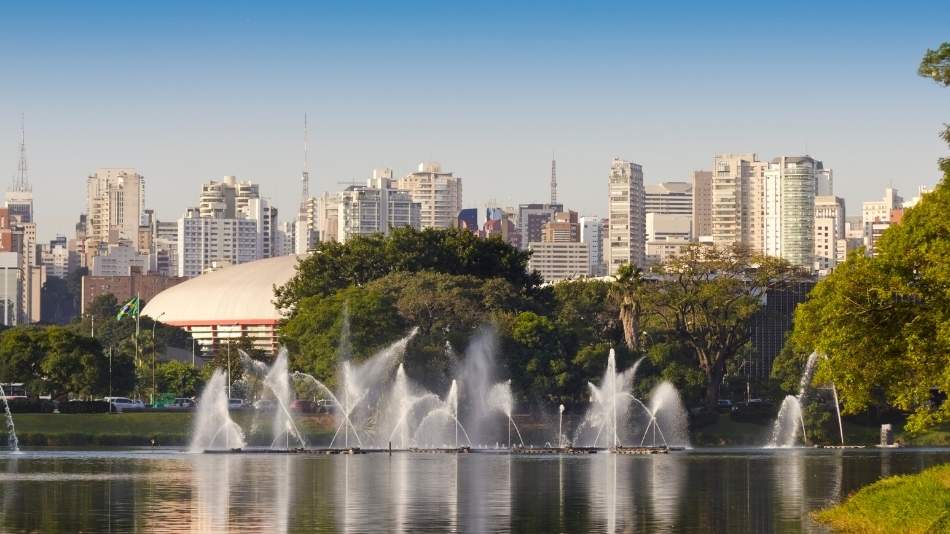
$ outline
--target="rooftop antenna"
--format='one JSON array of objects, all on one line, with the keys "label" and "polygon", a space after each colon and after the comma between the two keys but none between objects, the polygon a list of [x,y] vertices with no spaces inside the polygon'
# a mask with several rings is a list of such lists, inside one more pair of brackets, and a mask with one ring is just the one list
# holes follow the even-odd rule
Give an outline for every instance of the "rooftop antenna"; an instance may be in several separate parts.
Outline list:
[{"label": "rooftop antenna", "polygon": [[550,186],[551,204],[553,205],[557,203],[557,191],[556,168],[556,160],[555,155],[553,150],[552,152],[551,175]]},{"label": "rooftop antenna", "polygon": [[307,115],[305,112],[304,117],[304,164],[301,176],[301,202],[305,203],[309,197],[309,178],[310,174],[309,153],[309,135]]},{"label": "rooftop antenna", "polygon": [[27,192],[31,191],[28,174],[28,167],[26,155],[25,134],[25,121],[24,114],[21,113],[21,120],[18,169],[17,174],[14,180],[13,190],[17,192]]}]

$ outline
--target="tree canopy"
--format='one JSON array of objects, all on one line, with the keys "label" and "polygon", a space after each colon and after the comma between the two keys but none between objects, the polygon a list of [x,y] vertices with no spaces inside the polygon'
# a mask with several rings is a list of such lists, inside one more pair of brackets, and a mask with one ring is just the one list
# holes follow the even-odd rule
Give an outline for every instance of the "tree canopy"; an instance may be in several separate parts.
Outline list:
[{"label": "tree canopy", "polygon": [[276,303],[280,309],[292,311],[297,303],[306,297],[319,296],[325,297],[352,285],[362,285],[392,273],[429,271],[453,275],[469,275],[481,278],[502,278],[522,291],[529,291],[540,285],[541,277],[526,270],[529,253],[515,248],[498,238],[482,239],[468,231],[460,229],[427,229],[419,231],[406,227],[392,230],[388,236],[380,234],[357,236],[343,243],[333,242],[321,242],[315,251],[299,263],[297,273],[286,285],[276,288]]},{"label": "tree canopy", "polygon": [[[942,158],[943,180],[914,207],[905,210],[901,220],[886,230],[876,246],[873,258],[858,250],[816,286],[807,302],[797,309],[792,340],[799,351],[817,350],[827,357],[819,365],[816,379],[836,383],[846,413],[855,413],[880,400],[912,413],[907,425],[909,430],[920,430],[950,419],[950,404],[945,399],[950,390],[950,232],[950,190],[948,184],[950,161]],[[927,50],[918,72],[944,86],[950,86],[950,43],[944,43],[936,50]],[[949,128],[943,135],[950,142]]]}]

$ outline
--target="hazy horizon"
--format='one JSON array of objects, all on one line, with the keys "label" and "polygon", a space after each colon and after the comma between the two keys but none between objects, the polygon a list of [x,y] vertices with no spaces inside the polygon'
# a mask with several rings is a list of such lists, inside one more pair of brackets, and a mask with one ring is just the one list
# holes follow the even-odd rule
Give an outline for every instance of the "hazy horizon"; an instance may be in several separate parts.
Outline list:
[{"label": "hazy horizon", "polygon": [[257,182],[287,221],[299,202],[303,113],[310,116],[311,193],[340,190],[341,182],[364,181],[375,167],[391,167],[400,176],[429,159],[462,177],[464,206],[481,208],[492,198],[502,205],[547,201],[552,150],[557,158],[560,201],[583,214],[606,215],[607,176],[612,156],[643,164],[646,183],[687,179],[692,169],[709,169],[715,152],[756,152],[762,159],[808,152],[834,170],[836,194],[845,198],[849,215],[860,214],[860,202],[879,198],[890,184],[911,198],[919,186],[938,182],[937,159],[948,152],[936,135],[947,118],[947,91],[915,74],[922,53],[946,40],[950,6],[911,2],[890,6],[800,4],[790,7],[757,4],[650,6],[603,4],[595,6],[415,3],[330,6],[304,4],[199,6],[177,1],[146,7],[108,1],[92,5],[51,3],[5,6],[0,42],[0,186],[10,183],[17,169],[20,114],[25,113],[28,156],[40,240],[69,235],[85,206],[85,177],[101,167],[135,167],[146,179],[146,201],[161,220],[174,220],[197,201],[202,183],[228,175]]}]

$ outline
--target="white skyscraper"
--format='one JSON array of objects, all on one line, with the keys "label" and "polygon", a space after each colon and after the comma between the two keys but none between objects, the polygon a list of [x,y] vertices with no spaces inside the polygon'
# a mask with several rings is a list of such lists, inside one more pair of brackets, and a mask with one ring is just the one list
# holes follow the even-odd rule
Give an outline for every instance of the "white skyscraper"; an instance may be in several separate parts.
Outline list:
[{"label": "white skyscraper", "polygon": [[590,276],[601,276],[605,274],[605,264],[603,254],[603,244],[604,238],[602,220],[599,216],[585,216],[579,218],[580,232],[580,241],[587,244],[589,256],[588,255],[589,271]]},{"label": "white skyscraper", "polygon": [[407,191],[414,202],[419,203],[421,208],[421,227],[426,228],[450,228],[456,226],[458,214],[462,207],[462,185],[461,178],[453,176],[451,172],[443,172],[440,165],[434,162],[419,163],[418,170],[398,180],[394,188]]},{"label": "white skyscraper", "polygon": [[835,268],[838,264],[846,259],[847,249],[847,238],[845,232],[845,220],[846,216],[844,199],[834,196],[820,196],[815,198],[815,243],[814,270],[820,274],[826,274]]},{"label": "white skyscraper", "polygon": [[392,169],[378,169],[373,171],[373,177],[369,179],[366,186],[351,186],[338,195],[337,212],[337,241],[344,242],[355,235],[367,235],[377,233],[388,234],[391,229],[408,226],[419,229],[421,224],[421,205],[413,200],[407,191],[392,188],[395,182],[392,177]]},{"label": "white skyscraper", "polygon": [[614,275],[622,264],[627,263],[640,267],[645,266],[645,194],[642,167],[638,164],[615,158],[612,162],[609,177],[609,257],[608,274]]},{"label": "white skyscraper", "polygon": [[138,229],[141,223],[144,212],[145,189],[144,178],[133,169],[127,168],[99,168],[96,173],[87,179],[87,239],[103,243],[114,243],[124,239],[137,247]]},{"label": "white skyscraper", "polygon": [[809,269],[813,269],[815,246],[815,206],[816,176],[824,170],[822,162],[807,156],[782,156],[772,160],[765,174],[765,254],[782,257],[794,265]]},{"label": "white skyscraper", "polygon": [[177,276],[193,277],[218,266],[243,263],[272,256],[276,253],[277,211],[265,200],[260,197],[258,185],[248,181],[239,182],[232,176],[226,176],[222,182],[211,181],[203,186],[199,207],[189,209],[177,223]]},{"label": "white skyscraper", "polygon": [[720,247],[730,247],[734,245],[741,245],[754,252],[763,251],[762,221],[764,192],[764,172],[768,166],[767,162],[759,161],[754,153],[748,154],[719,154],[714,157],[712,175],[712,200],[711,215],[713,243]]}]

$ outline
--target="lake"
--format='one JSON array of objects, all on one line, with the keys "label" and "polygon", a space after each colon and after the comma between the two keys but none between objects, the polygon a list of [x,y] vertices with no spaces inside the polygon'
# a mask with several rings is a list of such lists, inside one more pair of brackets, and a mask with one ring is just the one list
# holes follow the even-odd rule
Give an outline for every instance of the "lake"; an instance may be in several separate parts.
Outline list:
[{"label": "lake", "polygon": [[645,456],[630,456],[602,453],[586,455],[429,454],[401,452],[352,455],[266,454],[188,454],[168,449],[111,451],[28,451],[19,455],[0,453],[0,531],[78,532],[184,532],[412,532],[824,532],[809,517],[809,512],[841,499],[863,485],[887,475],[918,472],[934,464],[950,461],[949,449],[855,450],[700,449]]}]

